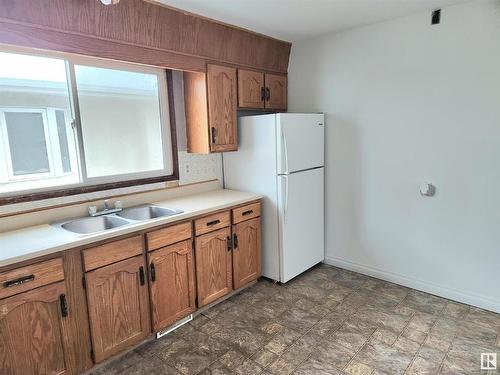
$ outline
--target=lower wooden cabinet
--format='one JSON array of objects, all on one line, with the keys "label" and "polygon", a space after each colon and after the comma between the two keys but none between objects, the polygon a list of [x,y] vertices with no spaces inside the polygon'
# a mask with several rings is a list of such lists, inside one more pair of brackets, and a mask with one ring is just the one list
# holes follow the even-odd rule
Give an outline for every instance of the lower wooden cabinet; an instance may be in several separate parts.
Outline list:
[{"label": "lower wooden cabinet", "polygon": [[68,363],[65,351],[69,344],[69,336],[68,317],[71,312],[71,306],[67,307],[66,296],[66,289],[64,281],[45,286],[4,299],[0,301],[0,374],[6,375],[71,374],[72,370],[68,368]]},{"label": "lower wooden cabinet", "polygon": [[260,218],[258,217],[253,219],[241,222],[233,226],[233,271],[234,289],[238,289],[252,281],[257,280],[261,273],[261,229]]},{"label": "lower wooden cabinet", "polygon": [[[74,374],[85,372],[90,368],[90,340],[96,364],[141,342],[152,334],[174,324],[200,307],[205,306],[254,281],[261,275],[261,241],[260,202],[249,203],[209,214],[191,221],[173,225],[89,248],[69,250],[61,257],[0,271],[0,375]],[[192,233],[196,236],[193,250]],[[80,282],[84,275],[84,286]]]},{"label": "lower wooden cabinet", "polygon": [[195,249],[196,259],[197,290],[198,292],[198,304],[200,307],[208,304],[229,293],[232,289],[232,264],[231,241],[231,229],[228,227],[196,237]]},{"label": "lower wooden cabinet", "polygon": [[156,250],[148,254],[150,280],[151,300],[153,331],[158,331],[169,326],[188,315],[196,310],[195,297],[195,293],[194,259],[191,239]]},{"label": "lower wooden cabinet", "polygon": [[125,260],[97,269],[86,274],[86,285],[91,332],[95,361],[99,362],[145,339],[150,333],[149,299],[144,256],[142,255]]}]

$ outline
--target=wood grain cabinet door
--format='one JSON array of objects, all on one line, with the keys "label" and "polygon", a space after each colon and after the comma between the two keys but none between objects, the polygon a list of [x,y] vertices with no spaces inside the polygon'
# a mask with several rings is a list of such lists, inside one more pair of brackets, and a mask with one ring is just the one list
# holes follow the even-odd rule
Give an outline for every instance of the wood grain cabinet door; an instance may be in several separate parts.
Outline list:
[{"label": "wood grain cabinet door", "polygon": [[0,300],[0,374],[7,375],[72,374],[74,371],[68,368],[64,349],[69,347],[69,326],[67,321],[72,307],[67,305],[65,298],[66,290],[64,282],[59,282]]},{"label": "wood grain cabinet door", "polygon": [[99,362],[146,338],[151,332],[150,325],[148,289],[146,281],[144,255],[132,258],[97,269],[86,274],[88,305],[92,340],[96,363]]},{"label": "wood grain cabinet door", "polygon": [[256,280],[261,274],[261,229],[260,218],[256,218],[251,220],[241,222],[233,226],[233,269],[234,289],[240,288],[252,281]]},{"label": "wood grain cabinet door", "polygon": [[195,290],[194,259],[191,239],[185,241],[159,249],[150,253],[149,254],[151,301],[153,328],[155,332],[167,327],[195,311],[196,307],[195,302]]},{"label": "wood grain cabinet door", "polygon": [[264,73],[260,72],[238,69],[238,106],[241,108],[250,108],[259,109],[264,108],[265,98]]},{"label": "wood grain cabinet door", "polygon": [[287,77],[282,75],[269,74],[265,74],[266,93],[266,97],[265,108],[272,109],[287,110]]},{"label": "wood grain cabinet door", "polygon": [[232,151],[237,150],[237,87],[236,68],[214,65],[209,64],[207,67],[208,114],[210,139],[210,150],[213,152]]},{"label": "wood grain cabinet door", "polygon": [[206,305],[229,293],[232,289],[232,258],[230,245],[231,235],[230,228],[228,227],[196,237],[195,250],[196,264],[197,286],[198,303],[199,307]]}]

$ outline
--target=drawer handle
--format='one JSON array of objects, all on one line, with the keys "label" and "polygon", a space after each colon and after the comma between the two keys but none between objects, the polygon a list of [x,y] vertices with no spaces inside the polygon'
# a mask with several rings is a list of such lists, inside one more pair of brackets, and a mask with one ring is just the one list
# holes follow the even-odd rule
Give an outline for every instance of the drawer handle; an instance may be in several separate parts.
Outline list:
[{"label": "drawer handle", "polygon": [[248,211],[244,211],[242,214],[242,216],[244,216],[249,215],[253,213],[253,210],[246,210]]},{"label": "drawer handle", "polygon": [[218,219],[216,220],[214,220],[206,223],[206,225],[210,227],[211,226],[212,226],[216,225],[220,223],[220,220]]},{"label": "drawer handle", "polygon": [[16,279],[4,282],[3,285],[5,288],[17,286],[21,285],[25,283],[33,281],[35,278],[35,276],[33,275],[30,275]]}]

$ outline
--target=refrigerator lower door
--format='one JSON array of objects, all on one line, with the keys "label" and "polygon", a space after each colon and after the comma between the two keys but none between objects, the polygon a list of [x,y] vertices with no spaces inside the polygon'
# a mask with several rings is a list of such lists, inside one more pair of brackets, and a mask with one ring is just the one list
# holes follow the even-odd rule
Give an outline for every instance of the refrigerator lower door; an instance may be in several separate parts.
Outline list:
[{"label": "refrigerator lower door", "polygon": [[278,175],[278,184],[279,225],[280,247],[280,281],[284,283],[288,281],[318,263],[324,260],[324,168],[317,168],[287,175]]}]

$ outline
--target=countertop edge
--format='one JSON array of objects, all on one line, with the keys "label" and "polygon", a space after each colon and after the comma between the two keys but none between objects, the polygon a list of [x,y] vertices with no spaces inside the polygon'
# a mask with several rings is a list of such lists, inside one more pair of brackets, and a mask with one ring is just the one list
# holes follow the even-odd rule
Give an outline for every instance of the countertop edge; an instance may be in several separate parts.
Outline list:
[{"label": "countertop edge", "polygon": [[[17,263],[36,259],[45,256],[80,247],[85,247],[94,243],[148,229],[186,220],[215,211],[221,210],[246,203],[258,200],[264,198],[257,194],[244,192],[230,191],[249,195],[245,198],[239,199],[230,199],[225,203],[203,208],[199,210],[193,210],[177,215],[164,218],[160,218],[144,222],[140,222],[128,224],[123,227],[116,228],[108,231],[95,234],[82,236],[76,235],[66,243],[31,252],[24,253],[19,255],[0,260],[0,270],[4,267]],[[179,199],[186,199],[199,197],[208,193],[202,193],[182,197]],[[174,201],[177,199],[162,201],[152,203],[158,205],[169,205],[169,201]],[[35,227],[21,229],[20,231],[33,229]],[[225,190],[217,190],[211,193],[217,192],[219,193]],[[57,230],[65,230],[60,228]]]}]

